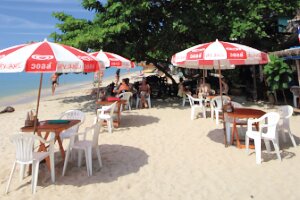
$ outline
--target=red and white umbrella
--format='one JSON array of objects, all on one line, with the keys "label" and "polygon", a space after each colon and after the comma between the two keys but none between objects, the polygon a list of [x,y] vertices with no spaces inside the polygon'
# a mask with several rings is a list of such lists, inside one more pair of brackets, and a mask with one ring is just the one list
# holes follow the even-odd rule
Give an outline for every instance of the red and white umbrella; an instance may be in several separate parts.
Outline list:
[{"label": "red and white umbrella", "polygon": [[206,69],[215,68],[228,69],[232,68],[236,65],[247,65],[264,64],[268,63],[269,59],[267,54],[258,50],[244,45],[233,43],[224,42],[216,40],[215,42],[206,43],[197,45],[180,52],[179,52],[172,56],[172,64],[176,66],[188,68],[208,68]]},{"label": "red and white umbrella", "polygon": [[[179,52],[172,56],[172,64],[179,67],[207,69],[216,68],[219,70],[219,80],[220,94],[222,99],[221,69],[233,69],[237,65],[249,65],[264,64],[268,63],[269,59],[267,54],[258,50],[244,45],[233,43],[224,42],[216,40],[215,42],[206,43],[197,45],[180,52]],[[225,145],[227,145],[226,134],[225,135]],[[225,125],[224,127],[224,134],[225,132]]]},{"label": "red and white umbrella", "polygon": [[85,52],[70,46],[49,42],[46,39],[42,42],[33,43],[27,44],[23,44],[0,50],[0,73],[13,73],[18,72],[41,73],[36,112],[38,113],[41,87],[42,83],[43,73],[58,73],[81,72],[92,72],[97,71],[102,69],[99,61],[94,57]]},{"label": "red and white umbrella", "polygon": [[98,52],[95,52],[89,54],[95,57],[100,61],[104,63],[105,68],[110,67],[123,68],[127,69],[134,68],[135,66],[134,62],[133,62],[128,59],[116,54],[108,52],[103,52],[102,50]]},{"label": "red and white umbrella", "polygon": [[45,39],[43,42],[39,42],[35,43],[18,45],[0,51],[0,73],[4,73],[23,72],[21,71],[36,73],[42,73],[46,72],[51,73],[57,72],[58,73],[81,72],[92,72],[101,69],[101,66],[98,60],[94,57],[85,52],[70,46],[49,42]]}]

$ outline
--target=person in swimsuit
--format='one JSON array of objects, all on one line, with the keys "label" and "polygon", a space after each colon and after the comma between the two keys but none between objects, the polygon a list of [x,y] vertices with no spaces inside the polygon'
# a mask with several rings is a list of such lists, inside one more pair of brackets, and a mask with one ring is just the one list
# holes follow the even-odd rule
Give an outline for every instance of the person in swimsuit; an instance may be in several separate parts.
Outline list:
[{"label": "person in swimsuit", "polygon": [[148,98],[150,94],[150,87],[148,83],[147,85],[146,79],[143,79],[141,85],[139,87],[139,94],[141,101],[142,107],[148,108],[148,104],[146,100],[146,98]]},{"label": "person in swimsuit", "polygon": [[58,73],[54,73],[51,77],[52,85],[52,95],[54,95],[55,89],[56,88],[58,84],[58,80],[59,74]]}]

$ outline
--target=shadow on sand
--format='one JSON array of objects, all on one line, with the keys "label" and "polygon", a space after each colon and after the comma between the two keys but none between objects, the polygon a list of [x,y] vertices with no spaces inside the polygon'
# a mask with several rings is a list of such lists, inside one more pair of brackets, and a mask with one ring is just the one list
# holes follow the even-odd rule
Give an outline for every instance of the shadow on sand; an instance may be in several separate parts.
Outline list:
[{"label": "shadow on sand", "polygon": [[[119,145],[106,145],[100,145],[100,149],[102,160],[103,165],[101,169],[99,168],[99,164],[95,154],[93,154],[93,175],[88,178],[84,159],[81,167],[77,167],[77,156],[75,160],[70,160],[64,177],[61,176],[63,166],[63,162],[56,163],[56,185],[69,185],[80,186],[92,184],[97,183],[107,183],[117,181],[120,177],[128,175],[133,173],[137,173],[142,167],[148,164],[148,156],[145,151],[135,147]],[[44,181],[42,185],[46,186],[51,184],[49,173],[45,173]],[[50,180],[45,180],[45,178],[48,179]]]}]

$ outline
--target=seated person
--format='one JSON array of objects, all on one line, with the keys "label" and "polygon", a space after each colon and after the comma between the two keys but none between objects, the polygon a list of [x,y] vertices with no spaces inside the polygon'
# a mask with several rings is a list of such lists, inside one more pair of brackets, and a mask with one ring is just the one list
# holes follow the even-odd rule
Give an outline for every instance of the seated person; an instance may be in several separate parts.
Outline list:
[{"label": "seated person", "polygon": [[204,79],[202,77],[200,80],[200,84],[197,89],[197,97],[200,98],[204,98],[210,95],[211,93],[211,87],[209,83],[206,83]]},{"label": "seated person", "polygon": [[186,94],[191,94],[191,92],[184,86],[184,82],[182,77],[180,77],[178,87],[178,91],[177,96],[181,97],[185,97]]},{"label": "seated person", "polygon": [[126,84],[126,80],[124,79],[122,79],[122,83],[118,86],[120,87],[114,89],[114,93],[118,94],[117,95],[121,93],[126,92],[130,90],[129,86]]},{"label": "seated person", "polygon": [[139,85],[139,90],[138,94],[141,100],[141,103],[142,107],[148,108],[148,105],[149,107],[147,100],[146,102],[146,98],[148,98],[150,94],[150,87],[148,83],[147,85],[146,79],[143,79],[140,86]]}]

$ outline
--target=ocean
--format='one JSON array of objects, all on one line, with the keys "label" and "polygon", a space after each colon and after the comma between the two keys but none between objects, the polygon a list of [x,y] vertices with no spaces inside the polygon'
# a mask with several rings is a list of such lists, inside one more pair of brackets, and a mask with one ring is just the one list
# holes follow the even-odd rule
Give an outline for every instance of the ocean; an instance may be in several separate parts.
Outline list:
[{"label": "ocean", "polygon": [[[36,93],[39,86],[40,74],[32,73],[28,73],[22,72],[20,73],[0,73],[0,107],[4,100],[10,97],[19,96],[25,96],[22,94]],[[68,86],[77,85],[85,83],[93,83],[94,73],[83,74],[83,73],[76,74],[74,73],[67,73],[69,74],[64,74],[59,77],[59,86]],[[46,90],[50,91],[51,85],[51,80],[50,78],[52,74],[50,73],[44,73],[43,77],[42,90]],[[108,68],[104,71],[104,75],[103,79],[110,77],[115,75],[117,68]],[[125,69],[121,69],[120,74],[121,75],[129,72],[140,71],[143,69],[139,66],[129,70]],[[25,101],[20,100],[21,103]],[[7,102],[4,103],[7,104]]]}]

